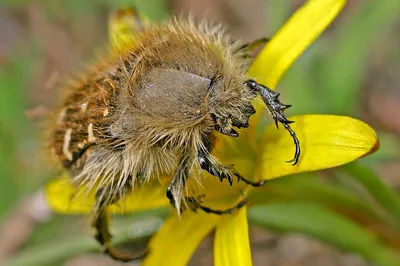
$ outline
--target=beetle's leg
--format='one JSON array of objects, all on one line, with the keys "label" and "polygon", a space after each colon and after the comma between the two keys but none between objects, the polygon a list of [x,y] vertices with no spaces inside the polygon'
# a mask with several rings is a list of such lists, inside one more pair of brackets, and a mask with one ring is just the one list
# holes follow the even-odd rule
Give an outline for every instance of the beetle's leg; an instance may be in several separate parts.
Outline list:
[{"label": "beetle's leg", "polygon": [[202,169],[206,171],[212,175],[219,178],[221,182],[225,179],[227,179],[231,187],[233,184],[233,177],[231,172],[229,168],[227,167],[222,166],[211,161],[210,156],[211,155],[206,155],[204,152],[200,151],[198,157],[198,162],[201,168]]},{"label": "beetle's leg", "polygon": [[211,143],[209,139],[205,138],[203,141],[203,146],[198,148],[198,162],[201,168],[206,171],[210,174],[219,178],[221,182],[225,179],[227,179],[231,187],[233,184],[233,177],[234,175],[237,179],[255,187],[263,186],[266,182],[266,180],[258,181],[251,181],[245,178],[235,171],[232,166],[223,166],[213,161],[210,154],[211,147]]},{"label": "beetle's leg", "polygon": [[[200,209],[208,213],[212,213],[221,215],[231,213],[236,210],[242,207],[246,203],[244,198],[240,203],[233,207],[225,210],[215,210],[211,208],[201,205],[201,198],[204,196],[192,197],[182,197],[183,191],[185,185],[189,176],[192,160],[186,156],[181,159],[170,184],[167,189],[166,195],[170,202],[172,206],[178,209],[178,211],[185,210],[187,207],[193,211]],[[181,197],[183,200],[181,202]]]},{"label": "beetle's leg", "polygon": [[191,167],[192,162],[192,158],[189,156],[184,155],[181,159],[172,179],[172,180],[167,189],[166,194],[167,197],[172,205],[180,211],[182,202],[181,201],[183,193],[184,188],[188,179]]},{"label": "beetle's leg", "polygon": [[247,59],[253,59],[257,56],[264,46],[268,43],[270,39],[266,38],[261,38],[249,43],[247,43],[239,47],[238,52],[244,52],[244,56],[243,57]]},{"label": "beetle's leg", "polygon": [[292,137],[296,148],[294,158],[286,162],[293,163],[293,165],[297,164],[300,156],[300,144],[298,139],[295,133],[289,125],[294,122],[287,119],[284,114],[283,111],[292,105],[286,105],[281,103],[278,98],[280,94],[276,92],[261,84],[259,84],[253,80],[247,80],[244,85],[248,86],[252,90],[259,94],[267,106],[274,120],[277,127],[278,127],[278,122],[280,122],[290,134]]},{"label": "beetle's leg", "polygon": [[191,209],[194,211],[195,211],[198,209],[200,209],[206,212],[207,213],[211,213],[219,215],[226,214],[230,214],[246,205],[246,199],[244,196],[242,199],[239,203],[232,207],[224,210],[218,210],[212,209],[208,207],[204,206],[200,204],[198,199],[191,197],[184,199],[188,202],[189,202],[192,207]]},{"label": "beetle's leg", "polygon": [[215,130],[221,133],[222,134],[232,137],[238,137],[238,133],[232,128],[233,125],[231,119],[224,117],[218,117],[214,114],[211,114],[211,118],[212,118],[215,124]]},{"label": "beetle's leg", "polygon": [[266,180],[258,181],[251,181],[243,177],[238,173],[230,166],[223,166],[218,164],[214,162],[210,159],[210,154],[204,151],[200,151],[198,157],[199,164],[201,168],[209,173],[214,176],[215,176],[219,178],[222,183],[223,179],[227,179],[231,187],[233,183],[233,176],[238,177],[238,181],[242,181],[246,183],[255,187],[259,187],[264,185],[266,182]]},{"label": "beetle's leg", "polygon": [[[108,255],[113,259],[117,261],[126,262],[136,261],[142,259],[147,255],[147,251],[137,255],[131,254],[125,254],[120,252],[116,249],[111,246],[111,242],[112,236],[109,230],[109,222],[110,218],[108,214],[107,209],[109,205],[114,203],[120,199],[120,194],[113,194],[111,190],[111,186],[108,185],[104,187],[97,190],[96,195],[96,206],[92,223],[92,225],[96,231],[95,239],[101,244],[103,248],[103,252]],[[111,198],[108,196],[112,195]]]}]

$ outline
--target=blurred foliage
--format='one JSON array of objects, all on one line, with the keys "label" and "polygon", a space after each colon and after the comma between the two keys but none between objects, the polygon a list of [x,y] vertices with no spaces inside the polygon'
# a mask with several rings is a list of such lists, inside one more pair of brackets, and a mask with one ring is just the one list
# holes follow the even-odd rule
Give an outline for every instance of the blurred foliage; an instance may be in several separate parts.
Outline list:
[{"label": "blurred foliage", "polygon": [[[330,244],[346,252],[357,253],[376,265],[389,266],[400,265],[400,195],[371,169],[383,161],[399,159],[399,137],[389,132],[379,132],[382,147],[376,154],[352,164],[320,173],[311,173],[271,181],[251,201],[259,203],[249,210],[250,223],[283,233],[300,232]],[[360,117],[363,82],[372,46],[386,47],[381,41],[399,19],[400,1],[384,0],[380,1],[362,1],[339,19],[331,31],[326,32],[293,66],[279,87],[285,91],[285,102],[291,102],[294,113],[326,113],[343,114]],[[24,112],[33,107],[29,100],[32,95],[28,89],[37,73],[38,66],[42,65],[41,58],[43,51],[38,40],[29,35],[18,41],[29,42],[29,52],[13,51],[0,69],[0,217],[4,218],[15,203],[39,188],[47,177],[46,171],[35,165],[40,130],[36,122],[28,119]],[[57,265],[69,257],[95,250],[97,246],[91,238],[81,236],[90,234],[82,231],[79,217],[57,217],[39,225],[22,251],[3,265]],[[111,1],[107,0],[85,1],[71,0],[67,1],[42,1],[50,18],[57,15],[63,9],[68,15],[68,19],[83,21],[93,16],[106,16],[109,10],[122,6],[135,6],[156,22],[168,16],[165,0],[125,0]],[[271,36],[288,17],[293,10],[288,1],[270,0],[267,4],[266,14],[269,31],[266,35]],[[128,235],[132,223],[145,218],[136,215],[119,218],[114,225],[117,231],[116,243],[132,242],[157,230],[159,220],[147,231],[136,236]],[[17,10],[35,1],[19,1],[3,0],[1,4]],[[70,236],[63,244],[55,240],[65,235]],[[164,216],[157,213],[148,214],[147,219]],[[105,33],[105,23],[98,27]]]}]

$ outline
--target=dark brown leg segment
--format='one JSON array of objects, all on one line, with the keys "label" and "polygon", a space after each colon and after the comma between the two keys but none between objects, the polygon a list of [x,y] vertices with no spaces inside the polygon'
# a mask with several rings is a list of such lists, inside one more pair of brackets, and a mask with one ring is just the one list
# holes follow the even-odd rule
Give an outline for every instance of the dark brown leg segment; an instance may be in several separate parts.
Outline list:
[{"label": "dark brown leg segment", "polygon": [[112,235],[109,230],[110,227],[109,222],[110,219],[107,210],[108,206],[113,203],[119,200],[119,196],[115,196],[114,198],[110,199],[104,200],[104,195],[111,195],[105,190],[111,188],[107,186],[98,190],[96,194],[96,203],[97,207],[95,210],[92,225],[96,231],[95,239],[104,247],[104,253],[108,255],[113,259],[117,261],[126,262],[136,261],[142,259],[147,255],[147,251],[137,255],[121,253],[116,249],[111,246]]},{"label": "dark brown leg segment", "polygon": [[294,158],[286,162],[296,165],[298,162],[300,155],[300,144],[298,139],[295,133],[291,128],[289,124],[293,123],[295,121],[289,121],[284,115],[283,111],[292,105],[286,105],[281,103],[278,98],[280,94],[276,92],[261,84],[259,84],[253,80],[247,80],[244,84],[256,93],[258,93],[261,97],[267,106],[274,120],[277,127],[278,127],[278,122],[282,124],[287,131],[289,132],[293,139],[295,146],[295,151]]},{"label": "dark brown leg segment", "polygon": [[[190,170],[191,161],[189,157],[186,157],[181,159],[181,160],[170,184],[167,189],[166,195],[170,202],[173,207],[176,207],[176,199],[174,198],[174,194],[177,195],[182,194],[182,192],[176,190],[183,190],[189,176]],[[184,197],[184,199],[180,206],[183,210],[187,207],[193,211],[200,209],[208,213],[218,214],[219,215],[232,213],[233,211],[238,209],[245,205],[245,198],[240,203],[233,207],[225,210],[215,210],[205,206],[201,205],[200,200],[201,202],[201,196],[199,197]],[[182,205],[183,202],[187,205]]]},{"label": "dark brown leg segment", "polygon": [[207,141],[204,143],[207,150],[199,148],[198,161],[201,168],[209,173],[214,176],[218,177],[222,183],[223,179],[227,179],[231,187],[233,184],[233,179],[232,175],[236,177],[238,181],[242,181],[249,185],[256,187],[263,186],[266,182],[266,180],[258,181],[260,182],[251,181],[243,177],[233,169],[233,167],[222,166],[213,162],[210,158],[210,145]]}]

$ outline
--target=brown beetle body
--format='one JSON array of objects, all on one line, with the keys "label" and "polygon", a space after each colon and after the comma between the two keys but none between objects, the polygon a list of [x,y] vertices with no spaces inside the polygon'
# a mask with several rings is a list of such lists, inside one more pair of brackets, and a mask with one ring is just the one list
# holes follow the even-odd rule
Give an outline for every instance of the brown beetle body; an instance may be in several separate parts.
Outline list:
[{"label": "brown beetle body", "polygon": [[[80,184],[84,183],[91,187],[96,184],[106,184],[111,182],[118,185],[114,191],[121,190],[128,180],[133,187],[137,176],[144,176],[146,180],[162,175],[171,175],[183,156],[191,156],[193,166],[203,141],[214,129],[217,122],[222,130],[230,130],[232,125],[246,126],[249,117],[254,111],[249,101],[256,95],[245,86],[246,61],[243,55],[219,29],[202,26],[196,27],[190,22],[175,21],[163,25],[151,27],[138,34],[135,43],[119,54],[110,56],[110,60],[95,67],[76,85],[68,90],[51,136],[51,145],[59,161],[70,170],[73,177]],[[179,197],[179,192],[175,191],[175,197]]]}]

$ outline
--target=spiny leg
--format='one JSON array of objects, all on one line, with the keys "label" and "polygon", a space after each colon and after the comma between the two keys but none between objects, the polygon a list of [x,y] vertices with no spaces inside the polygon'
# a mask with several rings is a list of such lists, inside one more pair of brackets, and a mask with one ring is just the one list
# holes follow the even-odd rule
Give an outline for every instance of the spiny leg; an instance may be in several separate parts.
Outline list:
[{"label": "spiny leg", "polygon": [[227,179],[231,187],[233,184],[233,178],[230,169],[227,167],[216,164],[212,162],[209,155],[201,151],[200,150],[198,157],[198,161],[201,168],[202,169],[206,171],[210,174],[216,177],[218,177],[221,182],[225,179]]},{"label": "spiny leg", "polygon": [[214,114],[211,114],[211,118],[212,118],[215,124],[215,130],[223,134],[227,135],[231,137],[238,137],[238,133],[233,129],[231,123],[229,119],[224,117],[225,118],[218,117]]},{"label": "spiny leg", "polygon": [[[183,191],[188,179],[190,171],[191,164],[193,159],[187,156],[183,156],[181,159],[172,179],[172,180],[167,189],[166,195],[170,202],[170,204],[180,212],[188,208],[194,211],[201,207],[199,203],[203,195],[195,197],[182,197]],[[185,200],[181,201],[181,199],[182,198]]]},{"label": "spiny leg", "polygon": [[243,52],[245,53],[244,58],[248,58],[253,59],[257,56],[264,46],[268,43],[270,39],[266,38],[261,38],[249,43],[247,43],[239,47],[238,52]]},{"label": "spiny leg", "polygon": [[[291,106],[282,104],[278,99],[279,93],[273,91],[267,87],[257,83],[253,80],[247,80],[245,83],[253,92],[260,95],[265,103],[273,118],[277,127],[279,121],[289,133],[293,139],[295,146],[295,154],[293,159],[286,162],[290,163],[297,164],[300,156],[300,143],[295,133],[289,125],[294,122],[287,119],[284,114],[283,111]],[[211,160],[210,151],[210,141],[206,139],[203,139],[204,147],[199,147],[199,152],[198,156],[200,167],[221,180],[221,181],[226,178],[232,187],[233,182],[232,175],[237,177],[238,181],[242,181],[249,185],[256,187],[263,186],[266,182],[266,180],[255,182],[245,178],[235,171],[231,171],[233,167],[222,166],[215,163]],[[211,117],[215,124],[215,130],[225,135],[233,137],[237,137],[238,133],[230,127],[233,126],[242,127],[246,127],[249,125],[242,122],[240,123],[231,121],[229,118],[219,117],[212,113]],[[247,115],[251,115],[254,111],[252,107],[248,109]]]},{"label": "spiny leg", "polygon": [[225,210],[215,210],[211,208],[204,206],[200,204],[201,198],[204,196],[192,197],[184,197],[184,202],[186,206],[181,206],[181,202],[177,201],[182,193],[182,189],[183,190],[189,176],[192,159],[186,156],[181,159],[170,184],[167,189],[166,195],[170,202],[172,206],[176,208],[183,209],[187,206],[193,211],[200,209],[208,213],[213,213],[218,215],[231,213],[235,210],[241,208],[246,202],[244,198],[240,203],[233,207]]},{"label": "spiny leg", "polygon": [[195,206],[199,209],[203,210],[204,212],[209,213],[220,215],[227,214],[232,214],[234,211],[239,209],[243,207],[246,203],[247,202],[245,197],[243,197],[241,201],[236,205],[230,208],[222,210],[212,209],[208,207],[202,205],[197,202]]},{"label": "spiny leg", "polygon": [[254,181],[253,181],[246,179],[239,174],[238,173],[234,173],[234,174],[238,179],[238,181],[241,181],[245,183],[254,187],[260,187],[264,185],[267,181],[268,180]]},{"label": "spiny leg", "polygon": [[249,185],[256,187],[263,186],[266,182],[266,180],[258,181],[252,181],[245,178],[238,173],[232,169],[232,166],[223,166],[216,163],[211,160],[210,150],[211,148],[210,141],[206,140],[203,140],[204,147],[199,147],[198,160],[200,167],[207,172],[212,175],[219,178],[221,182],[225,179],[227,179],[231,187],[233,184],[233,180],[232,175],[237,177],[238,181],[242,181]]},{"label": "spiny leg", "polygon": [[286,162],[293,163],[293,165],[297,164],[300,156],[300,144],[298,139],[295,133],[289,125],[295,121],[289,121],[284,115],[283,111],[292,105],[286,105],[281,103],[278,98],[280,94],[276,92],[261,84],[259,84],[253,80],[247,80],[245,83],[249,88],[259,94],[267,106],[274,120],[277,127],[278,127],[278,122],[280,122],[290,134],[292,137],[296,148],[294,158]]},{"label": "spiny leg", "polygon": [[258,181],[252,181],[245,178],[238,173],[234,171],[232,171],[232,167],[223,166],[213,163],[209,158],[209,156],[203,154],[199,154],[199,161],[200,167],[204,170],[205,170],[212,175],[218,177],[222,183],[223,179],[227,179],[231,187],[233,184],[233,180],[232,175],[236,176],[238,180],[252,186],[257,187],[263,186],[266,182],[266,180]]},{"label": "spiny leg", "polygon": [[114,203],[119,200],[121,194],[113,194],[112,198],[108,198],[109,194],[113,192],[111,187],[112,186],[108,185],[96,191],[96,207],[93,218],[92,225],[96,231],[95,239],[103,246],[104,250],[103,252],[108,255],[113,259],[117,261],[126,262],[136,261],[143,259],[146,255],[148,251],[142,252],[144,253],[138,255],[130,254],[125,254],[120,252],[116,249],[111,246],[111,242],[112,236],[109,230],[109,222],[110,218],[107,209],[110,204]]},{"label": "spiny leg", "polygon": [[191,164],[190,157],[184,155],[181,159],[172,179],[171,183],[168,186],[166,193],[166,195],[169,200],[171,205],[180,210],[181,205],[180,198],[187,181],[189,175],[190,169]]}]

